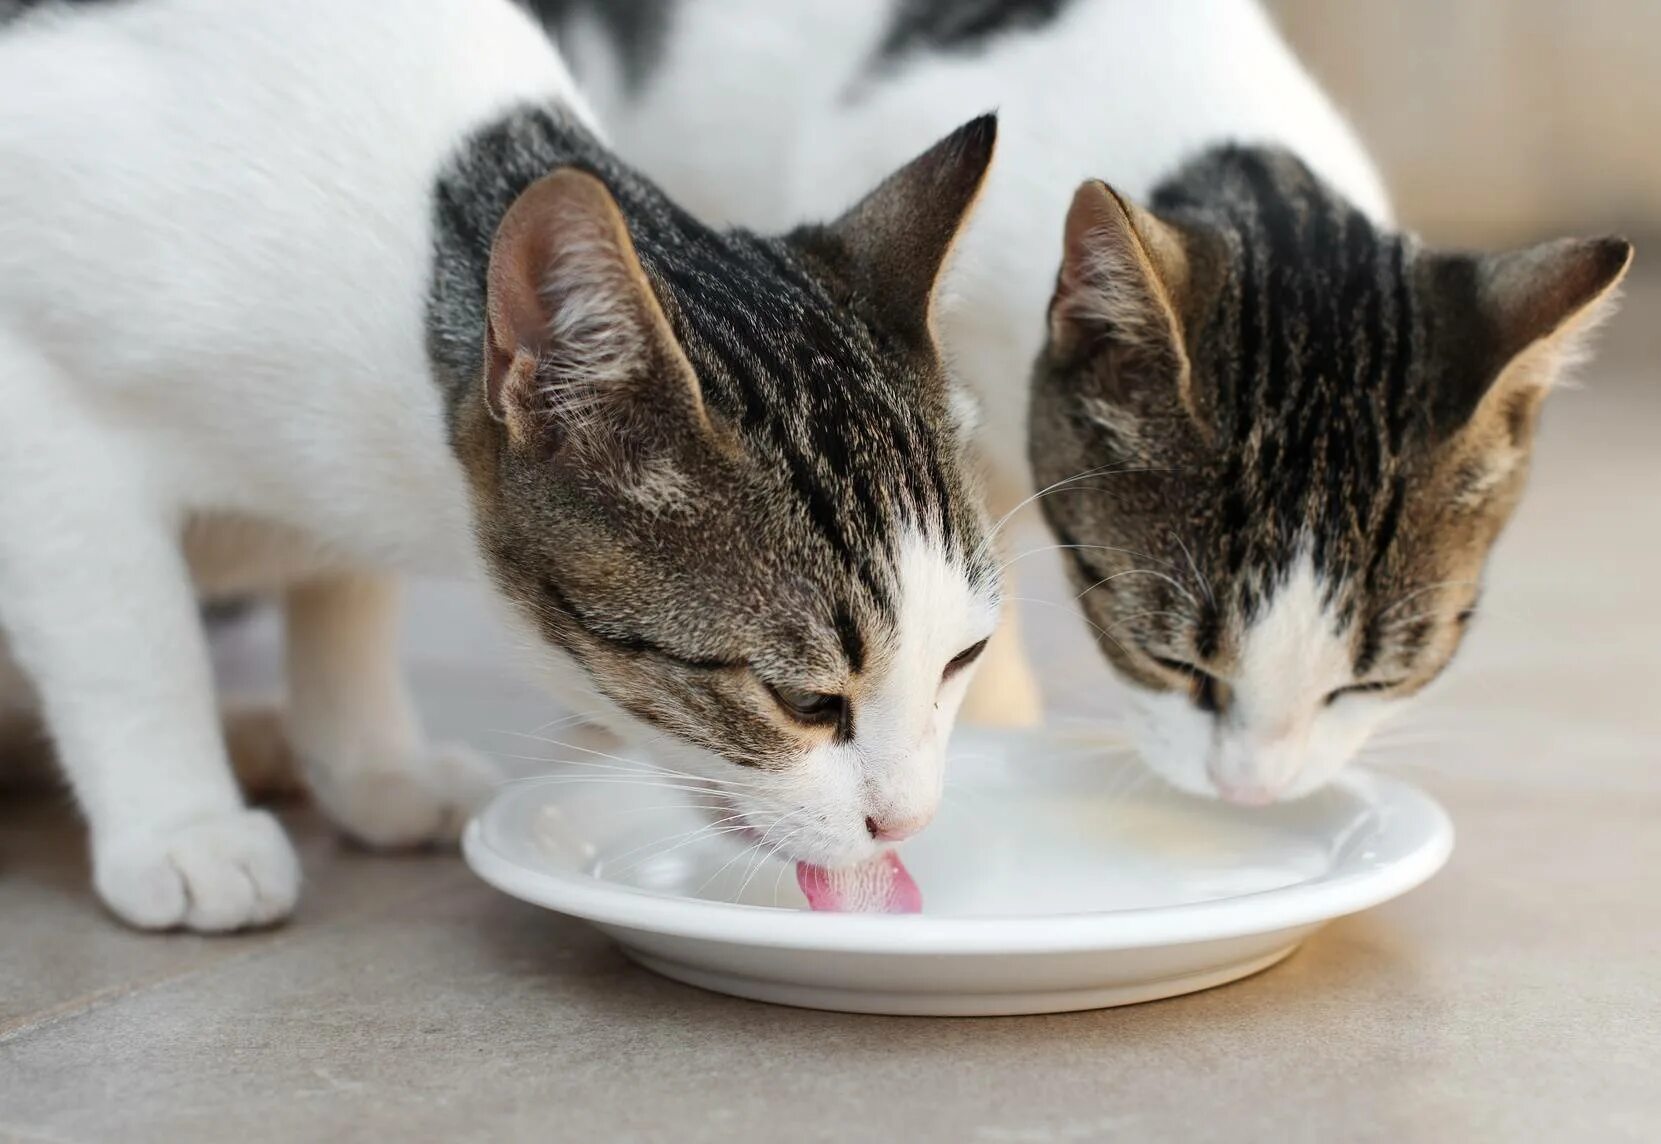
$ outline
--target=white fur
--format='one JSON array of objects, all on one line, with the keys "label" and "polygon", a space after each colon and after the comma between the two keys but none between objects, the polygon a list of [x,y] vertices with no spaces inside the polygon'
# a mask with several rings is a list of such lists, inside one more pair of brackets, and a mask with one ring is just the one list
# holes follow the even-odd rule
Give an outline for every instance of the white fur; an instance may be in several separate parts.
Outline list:
[{"label": "white fur", "polygon": [[[63,764],[90,822],[96,885],[111,909],[137,925],[225,929],[273,920],[291,909],[299,883],[293,851],[272,819],[245,809],[226,764],[190,572],[213,586],[284,587],[302,578],[291,612],[292,733],[325,805],[367,842],[405,843],[449,832],[491,778],[479,763],[424,745],[395,662],[391,569],[472,572],[467,500],[422,346],[429,267],[429,187],[442,160],[470,127],[523,98],[576,102],[567,72],[543,35],[507,0],[149,1],[37,11],[0,31],[0,501],[0,615],[12,655],[37,688]],[[196,562],[179,544],[188,522],[237,520],[240,540],[192,534]],[[260,534],[280,536],[281,560],[260,561]]]},{"label": "white fur", "polygon": [[901,834],[913,833],[927,824],[938,807],[943,784],[946,743],[973,668],[944,681],[941,673],[954,656],[990,633],[997,619],[996,602],[973,592],[962,567],[930,542],[914,534],[901,541],[898,564],[899,609],[893,640],[887,646],[870,649],[870,662],[853,700],[854,736],[847,744],[829,743],[808,754],[785,791],[755,790],[734,795],[734,803],[753,822],[772,825],[773,843],[789,837],[789,850],[801,858],[830,867],[866,860],[881,848],[866,829],[866,817]]},{"label": "white fur", "polygon": [[1026,386],[1060,259],[1063,223],[1072,194],[1085,178],[1101,178],[1138,202],[1184,159],[1220,141],[1287,144],[1375,219],[1389,216],[1386,195],[1373,167],[1341,118],[1252,0],[1211,0],[1203,6],[1128,0],[1078,0],[1039,32],[1015,34],[985,52],[909,56],[878,76],[867,69],[897,0],[703,0],[677,7],[663,57],[642,91],[630,90],[602,35],[581,28],[568,43],[585,88],[624,156],[642,164],[673,196],[710,219],[769,229],[836,215],[887,173],[974,115],[996,109],[1000,118],[996,159],[943,286],[939,331],[956,371],[976,391],[986,411],[986,442],[1004,488],[1026,483]]},{"label": "white fur", "polygon": [[[738,765],[689,744],[667,738],[593,692],[571,691],[572,681],[554,666],[549,685],[602,717],[610,728],[674,769],[673,774],[703,779],[728,810],[720,817],[729,825],[743,828],[765,849],[830,868],[874,858],[885,846],[868,832],[867,818],[898,834],[912,834],[930,822],[941,799],[947,740],[977,664],[943,680],[944,669],[955,656],[991,633],[998,619],[998,599],[975,591],[962,565],[925,537],[913,533],[900,539],[897,565],[899,608],[891,641],[868,649],[868,662],[851,697],[854,735],[848,743],[829,742],[829,730],[810,733],[817,742],[787,769],[769,773]],[[536,655],[537,646],[522,617],[506,617]],[[772,704],[758,684],[756,701],[765,711]]]},{"label": "white fur", "polygon": [[1326,697],[1352,684],[1356,632],[1341,624],[1329,598],[1329,586],[1317,578],[1312,559],[1305,553],[1284,578],[1270,586],[1264,608],[1243,634],[1234,674],[1227,682],[1232,697],[1221,717],[1202,712],[1184,694],[1132,691],[1133,722],[1140,752],[1151,768],[1181,789],[1252,805],[1301,796],[1331,780],[1399,701],[1364,693],[1343,696],[1329,704]]}]

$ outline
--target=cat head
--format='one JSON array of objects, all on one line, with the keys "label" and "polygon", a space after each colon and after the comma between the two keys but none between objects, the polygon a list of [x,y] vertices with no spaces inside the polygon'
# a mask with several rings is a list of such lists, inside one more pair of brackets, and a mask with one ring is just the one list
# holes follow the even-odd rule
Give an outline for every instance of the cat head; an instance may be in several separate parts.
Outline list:
[{"label": "cat head", "polygon": [[1254,803],[1301,796],[1333,777],[1381,721],[1447,667],[1477,607],[1484,560],[1522,491],[1542,397],[1608,306],[1632,253],[1623,239],[1565,240],[1500,255],[1439,252],[1377,228],[1286,153],[1232,148],[1205,154],[1158,191],[1147,210],[1094,181],[1079,189],[1066,222],[1064,255],[1032,398],[1031,455],[1044,513],[1064,548],[1083,608],[1106,656],[1133,688],[1136,735],[1147,763],[1179,788]]},{"label": "cat head", "polygon": [[482,550],[492,576],[541,651],[581,672],[584,706],[652,745],[653,754],[712,789],[723,819],[805,861],[832,867],[860,861],[927,823],[940,797],[944,746],[979,650],[996,623],[1000,592],[968,446],[970,409],[948,385],[931,330],[933,284],[990,161],[996,125],[989,117],[966,126],[890,178],[838,221],[776,238],[709,231],[642,186],[566,168],[525,189],[500,223],[490,258],[485,362],[463,438]]}]

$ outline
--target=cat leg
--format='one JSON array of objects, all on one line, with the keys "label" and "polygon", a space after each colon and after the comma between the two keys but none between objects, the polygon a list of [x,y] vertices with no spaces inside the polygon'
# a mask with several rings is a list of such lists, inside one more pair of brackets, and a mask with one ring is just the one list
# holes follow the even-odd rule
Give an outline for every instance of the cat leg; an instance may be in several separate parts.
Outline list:
[{"label": "cat leg", "polygon": [[423,738],[397,657],[399,594],[395,578],[370,572],[344,572],[290,589],[287,610],[288,637],[289,739],[313,795],[333,821],[355,839],[374,847],[402,847],[455,838],[467,819],[500,780],[497,770],[462,747],[431,747]]},{"label": "cat leg", "polygon": [[0,425],[26,442],[0,443],[0,619],[13,657],[33,683],[56,753],[90,825],[95,887],[105,904],[136,927],[221,931],[272,922],[292,911],[301,878],[294,852],[274,818],[244,806],[225,757],[206,641],[174,526],[136,491],[138,479],[117,448],[74,423],[68,411],[32,394],[27,402],[0,402]]},{"label": "cat leg", "polygon": [[32,688],[9,654],[3,634],[0,634],[0,792],[16,789],[33,790],[51,782],[51,760],[39,722]]},{"label": "cat leg", "polygon": [[[222,710],[223,727],[230,764],[245,798],[253,802],[301,800],[307,792],[288,746],[285,714],[280,707],[239,705]],[[58,779],[47,734],[35,710],[7,704],[4,692],[4,657],[0,654],[0,791],[15,789],[31,791],[51,789]]]},{"label": "cat leg", "polygon": [[[998,727],[1025,727],[1038,725],[1043,715],[1041,694],[1021,640],[1018,604],[1011,600],[1006,605],[998,626],[988,642],[964,700],[961,717],[971,724]],[[1014,574],[1006,572],[1005,597],[1014,592]]]},{"label": "cat leg", "polygon": [[222,707],[222,717],[227,749],[233,771],[245,796],[251,800],[289,801],[304,798],[306,788],[289,745],[286,709],[275,703],[239,703]]},{"label": "cat leg", "polygon": [[[289,749],[284,710],[276,703],[244,702],[221,705],[222,728],[230,764],[245,797],[253,801],[295,799],[304,796],[305,789]],[[57,772],[34,690],[9,653],[4,638],[0,635],[0,789],[47,790],[57,782]]]}]

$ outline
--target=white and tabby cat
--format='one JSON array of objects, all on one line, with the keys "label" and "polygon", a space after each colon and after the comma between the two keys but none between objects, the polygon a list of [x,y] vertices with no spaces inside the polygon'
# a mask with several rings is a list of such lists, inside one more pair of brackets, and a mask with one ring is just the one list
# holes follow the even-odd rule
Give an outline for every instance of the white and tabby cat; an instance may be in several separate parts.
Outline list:
[{"label": "white and tabby cat", "polygon": [[[946,278],[940,334],[950,363],[981,397],[1002,501],[1028,486],[1026,456],[1103,652],[1132,687],[1136,729],[1145,760],[1179,787],[1252,803],[1303,794],[1336,774],[1380,720],[1446,666],[1470,617],[1485,556],[1519,496],[1540,397],[1607,303],[1631,253],[1621,239],[1555,243],[1502,256],[1435,253],[1393,230],[1381,181],[1345,124],[1251,0],[1181,4],[1126,0],[621,0],[541,0],[540,15],[565,31],[580,78],[628,154],[685,201],[719,220],[774,226],[825,212],[958,115],[996,106],[1001,123],[998,161]],[[1019,669],[991,654],[979,680],[995,716],[1028,717]]]},{"label": "white and tabby cat", "polygon": [[671,767],[701,775],[741,825],[788,840],[791,856],[823,867],[860,862],[927,822],[940,793],[943,740],[1000,601],[965,449],[968,427],[939,366],[929,323],[934,278],[991,157],[993,122],[976,120],[885,182],[836,223],[775,238],[709,231],[620,164],[594,136],[559,56],[523,10],[505,0],[149,0],[72,4],[5,4],[0,23],[0,631],[34,691],[91,830],[95,883],[107,905],[134,925],[221,930],[278,919],[294,905],[299,870],[277,822],[244,805],[225,761],[196,594],[286,590],[292,741],[320,803],[345,830],[370,844],[404,845],[450,834],[494,776],[468,753],[425,743],[392,647],[398,570],[484,574],[566,695],[625,734],[651,729]]}]

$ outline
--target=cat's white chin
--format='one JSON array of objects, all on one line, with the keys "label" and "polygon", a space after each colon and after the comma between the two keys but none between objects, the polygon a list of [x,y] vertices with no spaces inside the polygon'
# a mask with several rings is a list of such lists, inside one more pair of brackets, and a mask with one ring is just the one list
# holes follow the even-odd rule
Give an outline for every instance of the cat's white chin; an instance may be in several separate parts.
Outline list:
[{"label": "cat's white chin", "polygon": [[774,772],[739,766],[721,757],[686,744],[659,741],[653,749],[665,766],[704,777],[711,785],[719,809],[710,812],[712,820],[733,828],[743,845],[756,845],[761,853],[829,869],[859,866],[879,857],[897,838],[875,837],[870,825],[886,809],[904,803],[911,834],[931,819],[939,803],[943,757],[913,757],[887,773],[900,782],[881,782],[882,770],[852,758],[858,753],[848,747],[822,747],[787,769]]},{"label": "cat's white chin", "polygon": [[1197,709],[1185,696],[1172,694],[1138,696],[1133,703],[1132,737],[1143,763],[1166,783],[1187,793],[1246,806],[1259,806],[1302,799],[1337,778],[1365,744],[1374,729],[1401,705],[1401,701],[1356,699],[1310,713],[1295,734],[1276,737]]}]

